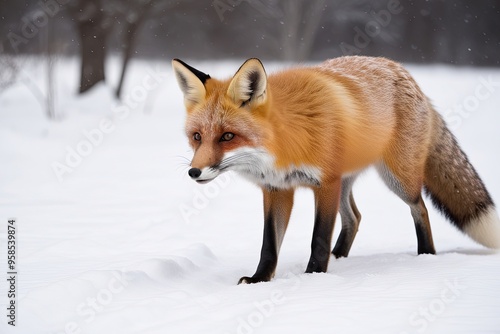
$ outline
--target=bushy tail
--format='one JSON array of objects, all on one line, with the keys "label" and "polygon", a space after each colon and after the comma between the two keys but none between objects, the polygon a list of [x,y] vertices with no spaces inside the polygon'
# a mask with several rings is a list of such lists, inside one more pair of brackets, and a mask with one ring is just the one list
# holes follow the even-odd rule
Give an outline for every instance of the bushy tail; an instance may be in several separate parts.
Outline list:
[{"label": "bushy tail", "polygon": [[464,153],[459,147],[453,134],[449,131],[441,117],[436,113],[435,131],[425,169],[424,187],[426,192],[430,197],[434,205],[458,228],[480,244],[490,248],[500,248],[500,221],[493,202],[482,181]]}]

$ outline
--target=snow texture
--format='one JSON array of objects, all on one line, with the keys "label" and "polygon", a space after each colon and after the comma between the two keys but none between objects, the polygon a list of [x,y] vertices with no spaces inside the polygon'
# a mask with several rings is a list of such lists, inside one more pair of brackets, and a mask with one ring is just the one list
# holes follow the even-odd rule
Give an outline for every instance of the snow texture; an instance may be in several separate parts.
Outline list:
[{"label": "snow texture", "polygon": [[[25,81],[44,87],[44,69],[33,65],[23,68],[25,80],[0,94],[0,268],[6,268],[6,229],[8,217],[17,217],[19,246],[18,316],[16,329],[6,325],[7,280],[0,280],[1,333],[184,333],[500,333],[500,254],[480,246],[451,226],[427,201],[437,254],[416,256],[416,236],[409,208],[386,188],[372,169],[362,174],[353,188],[363,218],[349,258],[331,260],[327,274],[303,274],[309,255],[314,213],[312,193],[299,189],[287,234],[283,243],[275,279],[267,283],[236,286],[239,277],[253,274],[259,260],[263,222],[261,193],[257,187],[235,175],[225,173],[208,185],[198,185],[186,175],[191,154],[183,131],[184,117],[183,99],[168,62],[133,62],[125,91],[125,105],[117,106],[109,86],[100,85],[83,96],[76,96],[78,61],[70,59],[57,63],[57,108],[65,117],[59,121],[48,121]],[[407,67],[440,112],[446,115],[450,126],[496,202],[500,201],[499,155],[500,139],[500,70],[433,66],[411,66]],[[214,77],[231,76],[241,63],[227,62],[193,62],[194,66]],[[118,78],[119,62],[110,60],[108,78]],[[264,63],[268,73],[285,65]],[[335,239],[341,228],[338,220]]]}]

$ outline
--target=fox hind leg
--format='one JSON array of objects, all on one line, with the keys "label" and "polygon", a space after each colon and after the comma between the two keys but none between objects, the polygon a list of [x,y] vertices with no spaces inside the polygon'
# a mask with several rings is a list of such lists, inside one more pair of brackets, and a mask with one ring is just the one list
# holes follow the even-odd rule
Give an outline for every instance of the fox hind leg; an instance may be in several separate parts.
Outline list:
[{"label": "fox hind leg", "polygon": [[341,232],[338,238],[332,253],[336,258],[347,257],[357,232],[361,218],[361,214],[358,210],[353,197],[352,190],[353,185],[357,176],[357,175],[343,177],[341,189],[340,210],[342,227]]},{"label": "fox hind leg", "polygon": [[418,254],[435,254],[435,251],[429,219],[427,210],[421,194],[423,183],[423,177],[419,177],[418,171],[411,171],[411,165],[406,170],[394,168],[391,169],[386,163],[381,163],[377,165],[377,171],[388,187],[410,207],[411,213],[414,220],[418,245]]}]

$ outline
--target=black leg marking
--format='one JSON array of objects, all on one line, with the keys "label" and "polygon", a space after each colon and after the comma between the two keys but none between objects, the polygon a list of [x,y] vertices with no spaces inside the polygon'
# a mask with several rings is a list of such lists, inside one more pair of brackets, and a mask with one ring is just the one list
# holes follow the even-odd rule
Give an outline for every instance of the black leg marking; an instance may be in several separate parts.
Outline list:
[{"label": "black leg marking", "polygon": [[336,258],[347,257],[351,248],[355,235],[355,232],[343,228],[339,236],[332,252],[332,253],[335,257]]},{"label": "black leg marking", "polygon": [[272,277],[275,271],[277,265],[278,253],[276,242],[276,235],[274,226],[273,215],[269,214],[265,219],[263,243],[261,251],[261,255],[259,264],[255,273],[252,277],[243,277],[239,280],[238,284],[245,283],[247,284],[260,282],[265,281],[269,281]]},{"label": "black leg marking", "polygon": [[331,252],[331,243],[336,215],[338,211],[341,186],[341,179],[339,178],[328,184],[322,184],[322,186],[314,189],[315,195],[316,213],[313,233],[313,237],[311,245],[311,256],[305,273],[320,272],[326,272]]},{"label": "black leg marking", "polygon": [[425,229],[419,224],[415,224],[416,234],[417,234],[418,248],[418,254],[436,254],[432,239],[427,234]]},{"label": "black leg marking", "polygon": [[294,189],[284,190],[270,189],[263,188],[264,200],[264,215],[265,213],[263,242],[261,250],[261,257],[255,274],[251,277],[242,277],[237,284],[246,283],[254,283],[271,280],[274,275],[277,264],[279,250],[284,237],[292,209],[293,203]]},{"label": "black leg marking", "polygon": [[331,242],[334,224],[334,218],[330,215],[322,215],[320,211],[316,215],[313,234],[313,238],[311,246],[311,256],[305,273],[322,272],[326,272],[330,256]]},{"label": "black leg marking", "polygon": [[404,186],[387,166],[383,164],[379,164],[377,167],[378,172],[388,187],[406,203],[410,207],[416,230],[418,245],[418,254],[436,254],[433,242],[431,229],[427,210],[421,195],[421,190],[422,186],[420,185],[418,192],[408,193]]},{"label": "black leg marking", "polygon": [[428,217],[428,213],[422,198],[420,197],[417,201],[417,203],[410,206],[412,215],[414,219],[418,245],[418,254],[436,254],[435,248],[433,242],[432,234]]},{"label": "black leg marking", "polygon": [[352,187],[355,180],[356,176],[352,176],[342,179],[342,185],[340,207],[340,212],[342,224],[342,229],[338,239],[332,252],[332,253],[336,258],[347,257],[357,232],[361,218],[361,216],[355,204],[352,192]]}]

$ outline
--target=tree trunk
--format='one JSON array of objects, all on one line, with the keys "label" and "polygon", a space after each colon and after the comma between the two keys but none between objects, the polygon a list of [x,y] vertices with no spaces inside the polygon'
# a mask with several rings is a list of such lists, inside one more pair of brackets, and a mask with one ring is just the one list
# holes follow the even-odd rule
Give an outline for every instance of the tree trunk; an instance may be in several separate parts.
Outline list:
[{"label": "tree trunk", "polygon": [[283,54],[283,59],[287,61],[304,61],[310,56],[314,42],[326,4],[326,0],[314,0],[307,2],[296,0],[283,0],[284,12],[282,36]]},{"label": "tree trunk", "polygon": [[283,53],[283,59],[286,61],[294,61],[298,60],[298,49],[300,46],[300,40],[299,33],[301,22],[301,1],[297,0],[287,0],[283,2],[284,6],[284,13],[282,37]]},{"label": "tree trunk", "polygon": [[124,39],[124,44],[125,44],[123,56],[123,60],[121,73],[119,83],[116,90],[116,98],[120,99],[122,92],[126,71],[134,49],[137,32],[143,20],[144,19],[140,18],[133,22],[129,22],[127,27],[126,32]]},{"label": "tree trunk", "polygon": [[106,49],[105,48],[107,33],[101,30],[96,22],[87,22],[89,21],[79,23],[79,30],[81,42],[81,76],[79,93],[84,93],[100,81],[105,81],[105,73],[104,66]]},{"label": "tree trunk", "polygon": [[105,10],[103,10],[103,4],[101,0],[79,0],[81,1],[71,3],[70,8],[71,12],[76,22],[78,34],[80,39],[81,67],[81,75],[79,93],[85,92],[91,88],[97,83],[105,80],[105,68],[106,42],[111,26],[110,21]]},{"label": "tree trunk", "polygon": [[56,59],[57,56],[54,49],[53,36],[54,31],[53,26],[50,21],[46,30],[46,49],[47,71],[47,75],[46,80],[47,80],[46,103],[46,112],[49,119],[54,120],[57,118],[57,115],[55,107],[56,94],[54,74],[55,71]]}]

